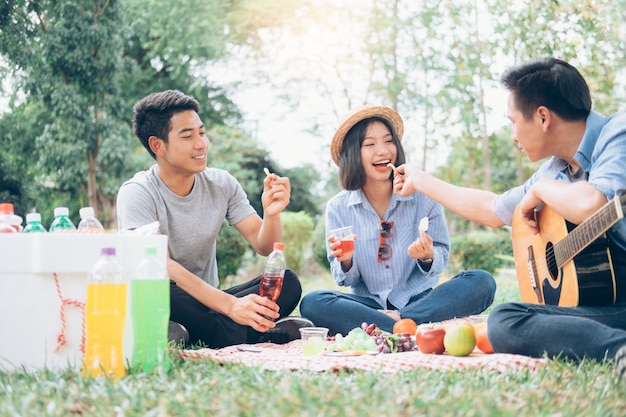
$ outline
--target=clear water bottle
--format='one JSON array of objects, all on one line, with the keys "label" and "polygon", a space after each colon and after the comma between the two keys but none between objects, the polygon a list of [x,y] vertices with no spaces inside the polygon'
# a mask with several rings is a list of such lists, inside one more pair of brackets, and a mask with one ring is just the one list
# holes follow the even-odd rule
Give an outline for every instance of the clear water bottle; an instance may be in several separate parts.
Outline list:
[{"label": "clear water bottle", "polygon": [[40,213],[33,212],[26,215],[26,225],[23,230],[23,233],[45,233],[47,232],[45,228],[41,222],[41,217]]},{"label": "clear water bottle", "polygon": [[21,232],[22,228],[21,224],[22,222],[22,218],[14,214],[14,207],[13,203],[0,203],[0,233],[17,233]]},{"label": "clear water bottle", "polygon": [[85,304],[85,353],[82,374],[86,377],[97,377],[103,375],[116,379],[121,378],[126,372],[124,361],[123,343],[126,319],[127,293],[127,284],[124,279],[122,268],[116,257],[115,248],[106,247],[101,249],[101,255],[89,273],[87,284],[87,292]]},{"label": "clear water bottle", "polygon": [[75,231],[76,227],[69,217],[69,209],[66,207],[56,207],[54,210],[54,219],[49,229],[50,232],[66,232]]},{"label": "clear water bottle", "polygon": [[273,250],[266,259],[263,272],[260,283],[260,295],[276,302],[281,292],[286,266],[286,262],[284,254],[284,243],[276,242],[274,244]]},{"label": "clear water bottle", "polygon": [[77,230],[83,233],[104,233],[105,229],[99,220],[95,217],[95,213],[93,207],[84,207],[79,210],[80,217],[80,221]]},{"label": "clear water bottle", "polygon": [[156,370],[169,371],[171,366],[168,350],[168,330],[170,311],[170,296],[169,277],[165,267],[157,257],[157,251],[155,247],[145,247],[143,257],[131,282],[131,313],[133,326],[133,349],[131,363],[132,369],[139,369],[145,372],[150,372]]}]

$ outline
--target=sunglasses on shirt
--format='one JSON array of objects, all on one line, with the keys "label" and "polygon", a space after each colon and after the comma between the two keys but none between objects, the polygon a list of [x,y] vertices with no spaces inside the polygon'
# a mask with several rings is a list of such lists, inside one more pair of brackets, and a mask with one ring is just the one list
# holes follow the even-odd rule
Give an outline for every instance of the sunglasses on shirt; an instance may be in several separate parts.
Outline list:
[{"label": "sunglasses on shirt", "polygon": [[378,262],[383,262],[388,261],[392,259],[392,249],[390,245],[385,241],[393,236],[394,228],[394,222],[389,222],[382,220],[381,221],[379,228],[380,239],[379,243],[378,252]]}]

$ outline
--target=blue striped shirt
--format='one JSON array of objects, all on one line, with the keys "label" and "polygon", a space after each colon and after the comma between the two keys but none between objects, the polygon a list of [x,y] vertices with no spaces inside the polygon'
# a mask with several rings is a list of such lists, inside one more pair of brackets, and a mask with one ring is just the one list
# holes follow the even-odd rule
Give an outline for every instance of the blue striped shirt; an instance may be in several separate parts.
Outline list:
[{"label": "blue striped shirt", "polygon": [[[328,201],[326,208],[326,238],[330,230],[351,225],[357,237],[350,270],[344,273],[339,262],[329,255],[332,276],[338,285],[351,287],[351,291],[355,294],[371,298],[380,304],[381,308],[387,308],[387,300],[399,309],[404,307],[412,297],[436,285],[440,274],[447,264],[450,248],[448,231],[443,209],[439,204],[417,191],[407,198],[393,194],[384,219],[389,222],[394,221],[393,236],[384,240],[392,247],[392,258],[385,262],[378,262],[379,232],[380,218],[361,190],[351,191],[344,190]],[[419,238],[418,224],[423,216],[428,216],[429,220],[428,234],[433,238],[435,255],[433,263],[429,271],[424,271],[417,260],[409,257],[407,252],[409,245]]]}]

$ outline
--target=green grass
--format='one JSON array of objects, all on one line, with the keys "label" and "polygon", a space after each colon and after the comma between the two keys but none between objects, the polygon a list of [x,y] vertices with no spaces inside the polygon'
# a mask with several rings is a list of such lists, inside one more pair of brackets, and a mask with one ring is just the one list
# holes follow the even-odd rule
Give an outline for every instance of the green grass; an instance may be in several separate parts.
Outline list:
[{"label": "green grass", "polygon": [[[362,371],[346,371],[317,373],[305,371],[267,371],[235,365],[220,365],[204,360],[179,361],[174,355],[173,370],[168,374],[131,374],[117,382],[101,379],[83,379],[77,371],[69,369],[54,371],[0,373],[0,416],[293,416],[524,416],[626,416],[626,390],[611,365],[585,361],[577,364],[554,361],[534,372],[501,373],[483,370],[441,371],[423,369],[387,374]],[[505,276],[500,277],[496,303],[517,297],[516,282]],[[329,277],[323,276],[304,280],[305,291],[332,286]]]}]

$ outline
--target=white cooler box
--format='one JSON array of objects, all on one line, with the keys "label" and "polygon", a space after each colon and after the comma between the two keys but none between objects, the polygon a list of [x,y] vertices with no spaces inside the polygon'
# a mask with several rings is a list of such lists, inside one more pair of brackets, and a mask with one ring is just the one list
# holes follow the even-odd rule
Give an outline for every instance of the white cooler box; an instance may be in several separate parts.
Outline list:
[{"label": "white cooler box", "polygon": [[[144,236],[124,234],[84,234],[76,233],[58,234],[48,233],[44,234],[0,234],[0,371],[50,369],[82,366],[83,354],[80,349],[83,332],[83,309],[75,302],[84,303],[86,296],[87,274],[99,257],[101,247],[114,247],[129,283],[147,245],[156,247],[158,259],[166,266],[167,236],[162,235]],[[130,317],[130,305],[128,305],[124,346],[124,354],[129,361],[132,350],[132,325]],[[59,335],[64,335],[64,344],[59,345]]]}]

